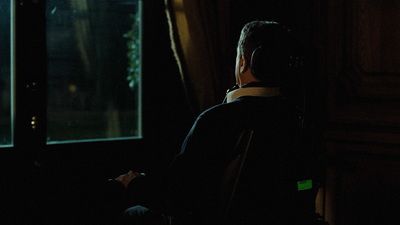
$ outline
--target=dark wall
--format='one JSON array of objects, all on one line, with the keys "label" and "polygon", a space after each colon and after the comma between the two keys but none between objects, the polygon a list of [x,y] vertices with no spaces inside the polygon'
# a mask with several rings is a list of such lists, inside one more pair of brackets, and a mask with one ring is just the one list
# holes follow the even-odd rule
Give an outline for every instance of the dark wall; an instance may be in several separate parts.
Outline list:
[{"label": "dark wall", "polygon": [[399,21],[399,2],[391,1],[373,1],[355,0],[351,1],[339,0],[324,1],[325,15],[320,19],[326,23],[321,30],[326,36],[326,52],[320,56],[326,58],[326,73],[329,84],[329,119],[331,127],[327,131],[327,156],[328,160],[326,186],[326,216],[331,224],[400,224],[400,219],[394,215],[400,210],[400,182],[398,178],[400,173],[400,163],[399,158],[400,148],[399,85],[400,79],[399,56],[398,51],[400,44],[398,37],[400,33],[398,26],[392,21]]}]

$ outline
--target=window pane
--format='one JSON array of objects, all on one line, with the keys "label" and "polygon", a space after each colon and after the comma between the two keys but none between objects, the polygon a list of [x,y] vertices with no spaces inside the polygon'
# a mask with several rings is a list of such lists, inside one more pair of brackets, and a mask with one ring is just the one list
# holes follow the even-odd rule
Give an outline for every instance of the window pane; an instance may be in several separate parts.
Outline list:
[{"label": "window pane", "polygon": [[48,64],[47,135],[48,143],[53,143],[67,141],[85,141],[89,140],[141,137],[141,104],[140,63],[140,37],[141,5],[139,0],[48,0],[46,4],[47,12],[47,50]]},{"label": "window pane", "polygon": [[0,0],[0,146],[6,146],[12,144],[12,140],[11,117],[11,82],[10,77],[11,72],[10,49],[10,0]]}]

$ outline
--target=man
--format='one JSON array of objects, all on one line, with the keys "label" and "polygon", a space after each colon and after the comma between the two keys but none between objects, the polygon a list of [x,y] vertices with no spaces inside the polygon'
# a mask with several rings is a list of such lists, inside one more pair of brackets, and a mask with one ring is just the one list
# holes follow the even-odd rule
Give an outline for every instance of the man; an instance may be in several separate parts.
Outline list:
[{"label": "man", "polygon": [[[185,139],[180,153],[171,165],[168,180],[163,181],[163,201],[138,201],[143,206],[136,206],[126,211],[126,215],[131,219],[156,218],[162,220],[161,214],[172,215],[177,224],[216,224],[221,223],[219,201],[221,180],[227,168],[237,154],[234,150],[237,139],[244,130],[250,129],[254,131],[254,135],[234,199],[228,223],[232,224],[263,223],[278,219],[283,224],[299,223],[299,220],[305,220],[314,213],[314,190],[310,195],[310,200],[299,205],[294,200],[298,190],[294,185],[298,179],[300,172],[314,177],[313,163],[317,155],[311,141],[304,135],[302,124],[302,110],[295,104],[293,90],[297,90],[301,84],[293,82],[296,78],[291,70],[297,65],[296,45],[289,30],[277,22],[253,21],[244,26],[238,43],[235,73],[237,85],[236,89],[228,93],[226,98],[227,102],[208,109],[199,116]],[[138,173],[132,171],[115,179],[127,186],[138,186],[136,177],[144,178]],[[145,195],[137,193],[137,198],[153,196],[149,193]],[[148,191],[158,185],[149,185]],[[312,180],[315,188],[315,180]],[[303,211],[299,212],[300,207]]]}]

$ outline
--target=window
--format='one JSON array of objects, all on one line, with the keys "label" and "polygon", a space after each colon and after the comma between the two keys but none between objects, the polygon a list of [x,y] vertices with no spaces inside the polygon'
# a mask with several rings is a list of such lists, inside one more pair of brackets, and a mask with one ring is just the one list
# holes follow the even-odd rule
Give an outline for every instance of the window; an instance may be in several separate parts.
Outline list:
[{"label": "window", "polygon": [[[17,44],[26,41],[33,43],[45,40],[44,63],[38,62],[45,66],[45,100],[34,103],[34,108],[44,108],[46,129],[44,133],[40,134],[47,144],[55,144],[59,143],[139,138],[142,136],[141,81],[141,29],[142,7],[141,0],[47,0],[43,8],[45,12],[45,23],[43,27],[45,35],[38,35],[27,36],[24,28],[29,29],[18,16],[23,17],[25,11],[40,11],[34,4],[44,4],[43,1],[29,1],[32,7],[27,5],[24,10],[20,5],[10,10],[10,1],[0,0],[1,21],[0,38],[0,54],[2,59],[0,63],[0,136],[0,145],[8,145],[12,144],[12,96],[10,73],[13,63],[10,56],[10,26],[16,26],[12,23],[21,23],[16,27]],[[16,88],[16,96],[24,96],[15,98],[17,111],[32,110],[29,106],[25,109],[21,101],[26,99],[23,94],[17,95],[22,91]],[[21,64],[16,63],[16,67],[18,71],[14,76],[18,83],[19,77],[27,75],[20,71]],[[30,128],[34,130],[37,116],[33,113],[29,118]],[[26,45],[14,52],[18,61],[18,55],[23,55]],[[10,19],[10,11],[15,11],[17,19]],[[36,85],[35,81],[28,81],[31,90]],[[36,102],[29,99],[27,102]]]},{"label": "window", "polygon": [[47,113],[47,139],[48,143],[67,141],[132,137],[141,137],[140,112],[140,2],[129,0],[112,1],[108,0],[49,0],[46,7],[47,15],[47,66],[48,70],[47,81],[48,86]]}]

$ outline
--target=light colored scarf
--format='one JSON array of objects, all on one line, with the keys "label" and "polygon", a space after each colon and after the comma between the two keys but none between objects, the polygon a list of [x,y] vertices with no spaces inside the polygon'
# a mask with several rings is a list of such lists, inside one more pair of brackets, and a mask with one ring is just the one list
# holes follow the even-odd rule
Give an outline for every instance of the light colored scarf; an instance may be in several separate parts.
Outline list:
[{"label": "light colored scarf", "polygon": [[250,96],[267,97],[271,97],[280,96],[281,94],[279,88],[275,88],[257,87],[248,87],[244,88],[240,88],[227,93],[227,103],[228,103],[234,100],[239,97],[246,96]]}]

